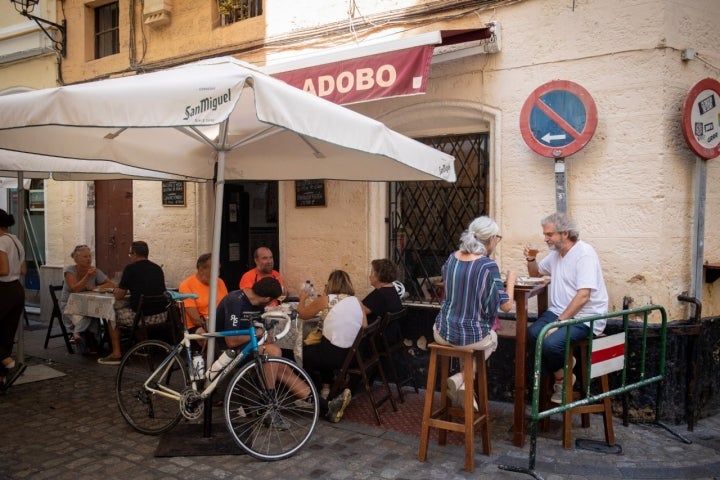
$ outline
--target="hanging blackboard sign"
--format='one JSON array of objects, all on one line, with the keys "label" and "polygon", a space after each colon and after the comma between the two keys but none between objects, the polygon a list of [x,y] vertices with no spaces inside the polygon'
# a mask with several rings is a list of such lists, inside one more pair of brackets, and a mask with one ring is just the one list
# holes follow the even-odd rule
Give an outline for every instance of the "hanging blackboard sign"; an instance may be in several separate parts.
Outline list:
[{"label": "hanging blackboard sign", "polygon": [[295,182],[296,207],[326,206],[325,195],[325,187],[324,180],[303,180]]},{"label": "hanging blackboard sign", "polygon": [[162,206],[185,206],[185,181],[162,181]]}]

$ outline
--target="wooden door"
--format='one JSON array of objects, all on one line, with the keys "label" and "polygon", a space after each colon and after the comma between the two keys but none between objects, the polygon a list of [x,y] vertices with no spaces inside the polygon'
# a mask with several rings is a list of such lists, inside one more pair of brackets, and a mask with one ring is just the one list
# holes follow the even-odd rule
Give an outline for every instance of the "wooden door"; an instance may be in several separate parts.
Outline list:
[{"label": "wooden door", "polygon": [[96,265],[112,279],[116,272],[121,272],[128,262],[128,254],[133,238],[133,189],[132,180],[114,180],[110,181],[95,181],[95,203]]}]

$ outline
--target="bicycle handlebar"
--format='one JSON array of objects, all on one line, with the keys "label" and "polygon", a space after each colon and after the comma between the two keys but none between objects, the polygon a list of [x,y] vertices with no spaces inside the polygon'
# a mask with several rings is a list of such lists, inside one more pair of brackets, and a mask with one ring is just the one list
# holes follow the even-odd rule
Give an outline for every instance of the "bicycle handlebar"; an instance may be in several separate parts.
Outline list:
[{"label": "bicycle handlebar", "polygon": [[291,321],[290,317],[286,314],[280,311],[272,311],[261,314],[261,318],[267,323],[268,318],[272,325],[272,320],[285,320],[285,324],[282,331],[274,335],[274,339],[278,340],[284,337],[289,331],[291,325]]}]

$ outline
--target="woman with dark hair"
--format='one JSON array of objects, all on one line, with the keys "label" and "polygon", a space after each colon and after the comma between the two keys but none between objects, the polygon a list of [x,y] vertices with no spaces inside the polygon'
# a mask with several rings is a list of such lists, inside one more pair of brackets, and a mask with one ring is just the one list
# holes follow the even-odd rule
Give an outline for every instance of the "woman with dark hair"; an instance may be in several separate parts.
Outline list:
[{"label": "woman with dark hair", "polygon": [[376,259],[371,261],[371,271],[369,276],[370,284],[375,288],[362,301],[364,310],[370,323],[382,317],[387,313],[394,313],[400,311],[402,307],[401,299],[394,283],[397,279],[397,270],[394,264],[388,259]]},{"label": "woman with dark hair", "polygon": [[[303,367],[311,376],[319,389],[321,397],[327,398],[335,369],[340,369],[349,350],[361,329],[367,326],[367,320],[360,301],[355,295],[354,288],[347,272],[335,269],[329,276],[324,294],[308,302],[308,293],[301,290],[297,309],[300,319],[309,319],[319,315],[321,319],[322,336],[319,343],[303,346]],[[330,421],[338,422],[351,398],[349,388],[342,393],[343,403]]]},{"label": "woman with dark hair", "polygon": [[0,388],[5,388],[7,377],[21,371],[20,367],[11,356],[18,325],[24,310],[25,300],[25,290],[20,281],[20,276],[26,274],[25,252],[23,246],[17,237],[9,232],[9,228],[15,224],[14,216],[9,214],[4,210],[0,209]]}]

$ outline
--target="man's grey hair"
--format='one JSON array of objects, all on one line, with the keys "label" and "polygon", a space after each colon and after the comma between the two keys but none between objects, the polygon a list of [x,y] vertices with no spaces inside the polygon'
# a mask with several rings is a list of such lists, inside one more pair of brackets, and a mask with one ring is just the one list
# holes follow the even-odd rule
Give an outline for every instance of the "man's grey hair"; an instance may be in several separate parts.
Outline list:
[{"label": "man's grey hair", "polygon": [[556,212],[542,219],[541,224],[543,226],[550,224],[554,224],[556,231],[561,232],[568,232],[568,238],[572,241],[576,241],[579,239],[580,233],[574,220],[567,214],[563,212]]}]

